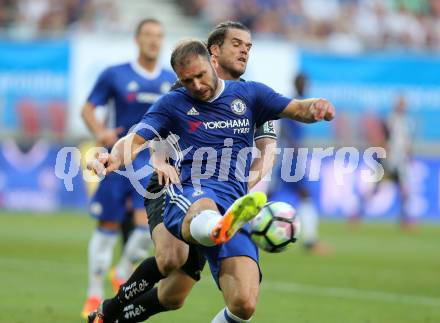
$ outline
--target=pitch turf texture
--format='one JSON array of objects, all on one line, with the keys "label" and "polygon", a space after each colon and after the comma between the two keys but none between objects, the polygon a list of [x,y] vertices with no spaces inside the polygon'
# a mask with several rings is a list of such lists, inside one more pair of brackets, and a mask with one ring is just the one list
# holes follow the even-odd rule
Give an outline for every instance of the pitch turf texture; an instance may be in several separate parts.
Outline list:
[{"label": "pitch turf texture", "polygon": [[[394,223],[364,224],[356,231],[348,231],[344,222],[324,222],[321,226],[321,238],[335,246],[335,253],[325,257],[306,254],[298,245],[292,245],[287,252],[280,254],[262,254],[261,264],[264,274],[261,293],[257,311],[252,322],[266,322],[381,323],[435,323],[440,322],[440,225],[423,225],[416,233],[406,234],[399,231]],[[0,323],[24,322],[82,322],[79,315],[85,296],[87,276],[86,248],[95,223],[86,216],[65,213],[54,216],[42,216],[0,213]],[[208,323],[223,305],[222,298],[206,268],[202,280],[194,289],[184,307],[178,311],[161,314],[149,320],[151,322]]]}]

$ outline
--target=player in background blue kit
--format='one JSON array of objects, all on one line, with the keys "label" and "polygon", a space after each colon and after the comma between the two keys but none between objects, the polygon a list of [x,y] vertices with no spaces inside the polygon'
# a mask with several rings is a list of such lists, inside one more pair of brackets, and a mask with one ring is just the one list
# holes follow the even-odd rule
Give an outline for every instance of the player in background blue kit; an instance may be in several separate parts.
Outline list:
[{"label": "player in background blue kit", "polygon": [[[159,21],[152,19],[144,19],[137,25],[135,37],[139,50],[137,60],[133,62],[110,67],[102,72],[82,109],[82,115],[85,122],[94,135],[100,145],[111,148],[117,140],[127,134],[131,127],[139,122],[148,109],[164,94],[168,92],[176,78],[173,72],[161,68],[158,64],[158,60],[163,38],[163,28]],[[90,204],[91,215],[98,220],[98,226],[90,239],[88,254],[89,268],[88,272],[89,278],[87,297],[82,313],[84,318],[98,307],[104,296],[103,282],[111,264],[113,251],[126,210],[127,201],[130,201],[134,210],[134,218],[135,228],[128,239],[118,264],[115,269],[113,280],[121,283],[127,279],[131,273],[133,263],[146,257],[149,237],[148,225],[142,196],[138,194],[128,179],[118,174],[113,173],[101,182]],[[96,119],[94,112],[95,107],[105,105],[114,107],[113,124],[109,127]],[[149,155],[146,150],[132,163],[136,170],[146,165]],[[141,182],[145,188],[149,177],[145,177]]]},{"label": "player in background blue kit", "polygon": [[[308,123],[324,120],[331,120],[334,116],[334,107],[325,99],[291,100],[282,96],[263,84],[254,82],[229,82],[218,79],[210,61],[210,56],[204,45],[200,41],[188,40],[178,45],[171,56],[171,64],[185,88],[173,91],[161,98],[146,114],[134,132],[117,141],[110,155],[102,154],[87,165],[99,174],[107,175],[135,157],[158,133],[162,136],[173,133],[180,137],[179,144],[182,151],[187,151],[175,162],[181,176],[168,187],[168,201],[164,214],[164,224],[173,235],[186,242],[199,245],[209,262],[213,276],[222,291],[226,305],[215,317],[212,322],[248,322],[255,310],[259,289],[260,273],[258,263],[258,251],[245,229],[248,221],[258,214],[259,210],[266,202],[266,196],[262,193],[247,193],[247,175],[251,160],[242,152],[253,146],[253,126],[258,126],[269,120],[285,117]],[[108,322],[100,313],[94,322]],[[131,321],[119,318],[118,323]],[[198,114],[188,113],[194,109],[198,110]],[[178,188],[178,183],[183,187],[181,192]],[[225,143],[233,141],[231,145]]]}]

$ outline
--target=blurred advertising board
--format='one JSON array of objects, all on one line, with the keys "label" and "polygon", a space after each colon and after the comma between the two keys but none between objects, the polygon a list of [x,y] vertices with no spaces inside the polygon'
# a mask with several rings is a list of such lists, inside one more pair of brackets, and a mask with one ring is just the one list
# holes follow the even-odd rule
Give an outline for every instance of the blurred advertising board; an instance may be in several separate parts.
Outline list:
[{"label": "blurred advertising board", "polygon": [[[36,141],[30,146],[24,147],[9,139],[0,143],[0,209],[5,209],[13,211],[52,212],[67,208],[72,209],[85,209],[87,205],[87,195],[82,176],[76,176],[72,179],[75,189],[70,191],[66,189],[64,183],[58,179],[55,169],[58,153],[62,147],[58,145],[51,144],[41,139]],[[70,154],[66,160],[63,171],[67,171],[74,166],[75,162]]]},{"label": "blurred advertising board", "polygon": [[[440,141],[440,128],[438,124],[440,120],[440,58],[434,55],[424,54],[382,53],[373,53],[361,55],[345,56],[316,53],[301,51],[299,55],[299,69],[307,74],[310,79],[310,90],[308,95],[312,97],[322,97],[330,99],[338,109],[338,113],[351,116],[351,120],[355,120],[363,114],[370,113],[386,117],[391,110],[397,96],[404,95],[408,103],[408,112],[415,125],[415,141]],[[332,129],[321,124],[307,127],[307,134],[323,137],[331,135]],[[357,125],[350,125],[356,129]]]},{"label": "blurred advertising board", "polygon": [[22,134],[35,137],[44,134],[60,136],[64,135],[68,98],[69,44],[67,40],[57,41],[45,41],[41,40],[29,41],[9,41],[0,41],[0,129],[2,134]]},{"label": "blurred advertising board", "polygon": [[[307,172],[306,179],[301,185],[306,185],[311,193],[314,201],[319,207],[322,216],[333,218],[345,218],[353,216],[360,216],[367,219],[392,219],[399,216],[402,206],[410,217],[416,220],[431,220],[440,221],[440,159],[433,158],[415,157],[409,165],[408,188],[409,197],[407,203],[403,206],[402,201],[397,185],[389,180],[384,180],[375,185],[361,180],[361,172],[366,168],[363,164],[353,167],[354,171],[345,171],[351,167],[344,165],[345,169],[341,169],[341,165],[336,165],[332,158],[323,159],[319,179],[314,181]],[[276,189],[272,195],[272,199],[285,201],[297,206],[299,202],[295,187],[296,183],[279,182]]]}]

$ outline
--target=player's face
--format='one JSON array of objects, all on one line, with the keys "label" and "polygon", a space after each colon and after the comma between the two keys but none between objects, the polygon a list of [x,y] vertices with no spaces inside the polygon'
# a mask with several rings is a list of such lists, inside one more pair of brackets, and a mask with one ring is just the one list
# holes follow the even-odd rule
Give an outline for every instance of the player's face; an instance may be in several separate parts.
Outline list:
[{"label": "player's face", "polygon": [[146,60],[155,60],[158,58],[160,50],[162,45],[163,36],[163,30],[161,25],[153,22],[149,22],[144,24],[141,28],[139,33],[137,37],[136,36],[136,41],[138,45],[140,53]]},{"label": "player's face", "polygon": [[251,38],[251,34],[244,30],[230,28],[227,32],[224,41],[223,45],[219,47],[218,55],[216,58],[218,63],[223,69],[227,70],[230,74],[236,78],[239,78],[245,72],[249,56],[249,53],[252,46]]},{"label": "player's face", "polygon": [[207,101],[214,97],[218,83],[218,78],[216,73],[209,60],[202,56],[198,56],[191,59],[189,63],[183,66],[180,65],[176,67],[175,71],[183,86],[190,92],[193,97],[203,101]]}]

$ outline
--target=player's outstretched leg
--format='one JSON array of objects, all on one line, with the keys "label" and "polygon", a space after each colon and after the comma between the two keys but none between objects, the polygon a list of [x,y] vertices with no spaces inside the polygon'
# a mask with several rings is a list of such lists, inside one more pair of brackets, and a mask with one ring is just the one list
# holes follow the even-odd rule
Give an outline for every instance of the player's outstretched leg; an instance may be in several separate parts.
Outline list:
[{"label": "player's outstretched leg", "polygon": [[144,322],[153,315],[167,310],[160,302],[158,296],[158,288],[153,288],[153,289],[141,295],[126,306],[124,308],[122,314],[118,318],[116,322],[121,323],[131,323]]},{"label": "player's outstretched leg", "polygon": [[154,288],[141,294],[136,298],[125,304],[116,320],[110,319],[103,314],[103,307],[109,303],[105,300],[99,310],[89,315],[88,323],[106,323],[110,322],[127,323],[143,322],[155,314],[166,311],[176,310],[182,307],[187,296],[196,282],[196,280],[188,275],[179,270],[175,270],[170,276],[162,280],[158,288]]},{"label": "player's outstretched leg", "polygon": [[261,192],[253,192],[242,197],[235,201],[217,224],[211,234],[211,239],[217,244],[225,243],[231,239],[237,231],[256,216],[267,201],[267,198],[265,194]]},{"label": "player's outstretched leg", "polygon": [[[120,288],[115,297],[106,300],[102,303],[101,308],[98,312],[102,317],[105,317],[105,322],[114,322],[122,312],[125,306],[131,303],[136,298],[152,289],[155,283],[156,283],[164,277],[158,269],[154,256],[143,261],[136,269],[128,280]],[[100,321],[95,322],[89,317],[89,322],[99,323]]]},{"label": "player's outstretched leg", "polygon": [[[102,318],[107,322],[107,317],[112,318],[119,317],[119,320],[126,316],[132,319],[145,317],[145,315],[150,316],[165,310],[172,310],[181,306],[195,283],[200,279],[200,271],[204,268],[205,260],[196,247],[190,247],[170,234],[165,228],[163,223],[156,225],[153,231],[153,236],[156,246],[156,256],[143,261],[140,266],[132,275],[126,285],[130,286],[137,281],[146,280],[151,287],[164,276],[167,276],[172,273],[170,277],[161,281],[158,290],[159,301],[154,297],[149,288],[145,288],[139,289],[133,288],[133,293],[129,295],[128,300],[121,294],[111,299],[104,301],[101,312],[108,315],[102,314]],[[89,322],[93,322],[97,314],[96,313],[91,316]],[[141,311],[141,307],[148,309],[148,312]],[[139,315],[132,315],[132,313],[138,313]],[[150,293],[150,297],[144,294]],[[174,270],[181,267],[181,270]],[[133,308],[135,312],[130,312]]]},{"label": "player's outstretched leg", "polygon": [[168,310],[160,304],[158,296],[158,290],[159,289],[155,288],[142,294],[128,304],[121,310],[121,314],[115,318],[110,318],[106,315],[104,315],[102,307],[99,308],[98,311],[91,313],[88,318],[87,323],[131,323],[142,322],[146,320],[151,316],[161,312]]},{"label": "player's outstretched leg", "polygon": [[110,322],[127,323],[143,322],[155,314],[166,311],[176,310],[182,307],[187,296],[197,280],[180,270],[175,270],[171,275],[161,281],[159,287],[144,292],[128,303],[120,310],[117,320],[110,320],[103,313],[106,306],[108,311],[108,301],[104,301],[100,309],[89,316],[88,323],[106,323]]},{"label": "player's outstretched leg", "polygon": [[205,246],[212,246],[224,243],[230,240],[235,234],[241,228],[258,214],[261,209],[267,202],[267,198],[265,194],[260,192],[252,192],[238,199],[234,202],[223,216],[220,214],[214,201],[209,198],[203,198],[193,203],[188,212],[183,223],[182,230],[182,236],[187,241],[193,241]]}]

